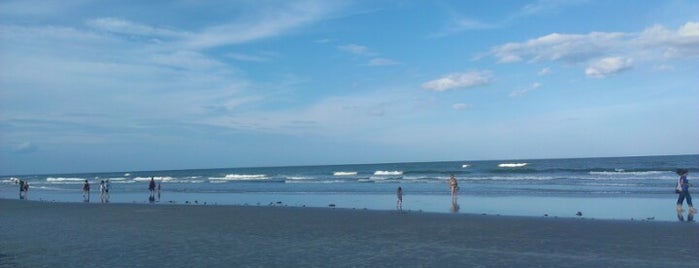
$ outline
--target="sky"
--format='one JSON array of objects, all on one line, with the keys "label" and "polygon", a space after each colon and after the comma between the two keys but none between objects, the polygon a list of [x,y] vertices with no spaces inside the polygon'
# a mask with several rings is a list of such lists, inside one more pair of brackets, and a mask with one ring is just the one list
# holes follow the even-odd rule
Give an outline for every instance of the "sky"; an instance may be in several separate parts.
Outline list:
[{"label": "sky", "polygon": [[608,1],[586,0],[470,1],[115,1],[68,0],[64,1],[0,0],[0,175],[210,168],[466,160],[556,158],[684,154],[699,154],[699,1]]}]

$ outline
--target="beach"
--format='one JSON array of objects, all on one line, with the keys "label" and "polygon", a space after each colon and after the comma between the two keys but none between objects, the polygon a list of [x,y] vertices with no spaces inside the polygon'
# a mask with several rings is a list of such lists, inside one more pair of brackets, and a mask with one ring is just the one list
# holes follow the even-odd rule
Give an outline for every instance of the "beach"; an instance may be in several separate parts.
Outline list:
[{"label": "beach", "polygon": [[157,266],[180,267],[476,267],[510,266],[579,267],[699,267],[699,229],[694,223],[507,216],[298,207],[264,206],[62,203],[0,199],[0,267],[150,267]]}]

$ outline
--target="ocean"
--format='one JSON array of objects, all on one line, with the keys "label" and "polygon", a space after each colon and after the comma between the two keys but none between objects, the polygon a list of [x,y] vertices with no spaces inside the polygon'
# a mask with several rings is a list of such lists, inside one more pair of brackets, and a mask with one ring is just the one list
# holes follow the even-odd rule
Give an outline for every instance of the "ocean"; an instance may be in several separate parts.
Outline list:
[{"label": "ocean", "polygon": [[[403,211],[454,213],[468,213],[533,216],[598,218],[602,219],[677,220],[675,209],[676,195],[673,190],[677,180],[676,168],[689,168],[689,181],[699,170],[699,155],[658,156],[558,159],[532,159],[366,164],[178,170],[150,171],[130,171],[99,173],[28,175],[0,177],[0,198],[19,199],[17,180],[29,182],[28,200],[67,202],[83,202],[82,185],[86,179],[91,185],[91,203],[100,203],[99,184],[101,180],[110,180],[110,203],[149,203],[148,183],[151,177],[161,185],[160,198],[153,203],[169,204],[275,206],[298,206],[390,210],[396,209],[396,188],[401,187],[404,192]],[[449,194],[448,178],[453,174],[459,183],[458,199],[453,203]]]}]

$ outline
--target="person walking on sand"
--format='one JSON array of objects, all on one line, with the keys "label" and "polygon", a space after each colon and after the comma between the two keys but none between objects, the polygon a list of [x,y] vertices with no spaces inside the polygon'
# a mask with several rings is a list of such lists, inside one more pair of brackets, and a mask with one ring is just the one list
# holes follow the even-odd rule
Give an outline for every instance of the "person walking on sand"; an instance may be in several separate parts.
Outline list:
[{"label": "person walking on sand", "polygon": [[397,194],[397,201],[396,206],[397,210],[402,211],[402,205],[403,191],[401,187],[399,186],[397,189],[396,196]]},{"label": "person walking on sand", "polygon": [[83,188],[83,194],[84,202],[89,202],[90,200],[90,185],[88,181],[89,180],[85,180],[84,184],[82,190]]},{"label": "person walking on sand", "polygon": [[454,175],[452,174],[449,179],[450,191],[452,197],[452,201],[456,199],[457,197],[458,187],[458,183]]},{"label": "person walking on sand", "polygon": [[[688,173],[688,169],[678,169],[676,173],[680,176],[678,179],[678,187],[677,191],[679,195],[677,202],[677,207],[678,217],[681,216],[683,203],[685,198],[689,209],[689,213],[692,217],[696,213],[696,209],[693,207],[691,195],[688,188],[692,185],[688,181],[687,177]],[[682,218],[679,219],[682,220]]]}]

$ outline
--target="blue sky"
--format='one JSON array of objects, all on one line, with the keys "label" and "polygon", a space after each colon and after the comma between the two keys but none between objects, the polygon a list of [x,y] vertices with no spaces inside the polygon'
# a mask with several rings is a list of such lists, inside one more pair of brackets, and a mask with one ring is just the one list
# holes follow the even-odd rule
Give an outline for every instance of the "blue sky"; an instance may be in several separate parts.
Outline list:
[{"label": "blue sky", "polygon": [[0,1],[0,174],[19,174],[357,163],[645,155],[699,153],[699,1],[561,1],[555,0],[497,1],[80,1]]}]

